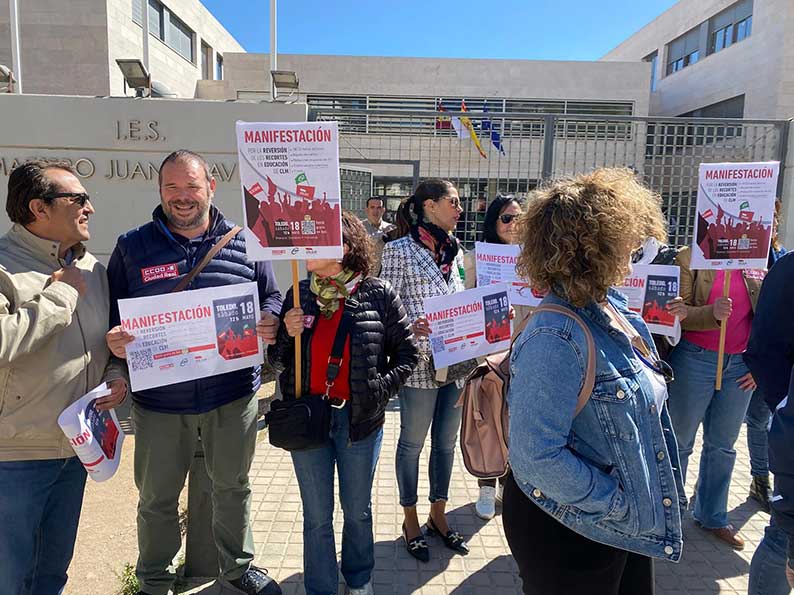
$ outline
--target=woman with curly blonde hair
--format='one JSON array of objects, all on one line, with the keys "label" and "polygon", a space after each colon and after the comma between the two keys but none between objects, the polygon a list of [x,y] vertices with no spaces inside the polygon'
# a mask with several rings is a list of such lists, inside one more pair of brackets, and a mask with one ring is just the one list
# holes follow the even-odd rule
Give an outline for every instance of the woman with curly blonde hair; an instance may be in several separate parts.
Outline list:
[{"label": "woman with curly blonde hair", "polygon": [[[642,318],[628,310],[626,298],[612,289],[629,273],[631,256],[652,229],[665,229],[657,196],[638,182],[629,170],[603,169],[554,183],[533,193],[521,221],[519,272],[537,288],[548,292],[543,304],[565,308],[580,319],[582,326],[568,315],[542,309],[533,316],[513,347],[511,362],[509,450],[512,473],[505,486],[503,516],[506,536],[522,576],[524,593],[550,595],[586,592],[608,595],[646,595],[654,592],[652,557],[678,561],[683,547],[679,503],[683,496],[676,444],[665,402],[671,370],[658,356]],[[587,398],[582,407],[580,393]]]}]

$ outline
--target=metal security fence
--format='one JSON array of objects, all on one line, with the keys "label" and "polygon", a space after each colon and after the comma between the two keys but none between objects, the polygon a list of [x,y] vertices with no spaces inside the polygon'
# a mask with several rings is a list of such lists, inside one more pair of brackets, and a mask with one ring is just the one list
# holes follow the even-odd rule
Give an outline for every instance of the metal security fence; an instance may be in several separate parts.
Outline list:
[{"label": "metal security fence", "polygon": [[[362,167],[372,172],[373,195],[385,197],[388,211],[394,211],[402,198],[408,196],[421,178],[442,177],[455,182],[465,208],[457,234],[468,247],[480,238],[487,203],[499,194],[510,193],[522,198],[545,180],[608,166],[630,167],[662,197],[664,214],[668,218],[671,243],[683,245],[691,240],[696,205],[698,166],[703,162],[786,160],[787,121],[641,117],[606,115],[579,115],[506,112],[477,112],[321,109],[312,111],[313,120],[337,120],[340,124],[340,161],[343,167]],[[459,138],[450,118],[468,118],[479,139],[483,157],[471,138]],[[347,207],[361,213],[362,199],[342,196]]]}]

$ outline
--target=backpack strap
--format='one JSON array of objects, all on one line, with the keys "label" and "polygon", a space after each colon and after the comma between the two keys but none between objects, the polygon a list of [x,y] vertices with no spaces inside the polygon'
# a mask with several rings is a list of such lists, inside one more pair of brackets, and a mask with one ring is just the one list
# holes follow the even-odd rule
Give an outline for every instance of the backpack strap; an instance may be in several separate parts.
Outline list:
[{"label": "backpack strap", "polygon": [[581,390],[579,394],[574,416],[578,415],[587,403],[593,391],[595,383],[595,345],[592,333],[587,325],[577,313],[569,308],[560,305],[552,304],[542,304],[533,310],[532,315],[542,311],[553,312],[557,313],[572,319],[581,327],[584,332],[587,345],[587,366],[584,381]]},{"label": "backpack strap", "polygon": [[220,251],[224,247],[243,229],[239,226],[234,226],[231,230],[226,233],[207,253],[201,261],[170,291],[173,293],[182,292]]}]

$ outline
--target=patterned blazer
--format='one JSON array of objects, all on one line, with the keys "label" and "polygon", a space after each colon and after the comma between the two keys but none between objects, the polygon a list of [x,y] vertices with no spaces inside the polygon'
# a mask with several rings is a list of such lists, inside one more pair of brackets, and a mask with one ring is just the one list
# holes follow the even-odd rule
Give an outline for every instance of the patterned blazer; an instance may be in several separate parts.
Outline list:
[{"label": "patterned blazer", "polygon": [[[424,314],[424,299],[451,294],[465,290],[461,272],[464,268],[464,250],[460,249],[452,265],[450,279],[446,282],[430,251],[408,235],[386,244],[382,257],[382,267],[380,277],[389,281],[399,293],[411,323]],[[414,388],[435,389],[443,385],[435,380],[430,362],[432,352],[428,338],[416,338],[420,357],[418,365],[405,384]]]}]

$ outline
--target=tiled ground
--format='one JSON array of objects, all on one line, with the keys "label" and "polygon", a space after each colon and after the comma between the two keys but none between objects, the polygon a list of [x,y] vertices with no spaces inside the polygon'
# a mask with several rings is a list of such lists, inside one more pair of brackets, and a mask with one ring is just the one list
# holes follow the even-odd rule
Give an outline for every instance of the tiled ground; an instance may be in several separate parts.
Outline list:
[{"label": "tiled ground", "polygon": [[[375,594],[465,594],[510,595],[520,593],[520,582],[504,536],[499,515],[488,524],[477,518],[472,509],[478,490],[476,480],[467,474],[459,456],[453,474],[449,507],[451,524],[470,539],[471,554],[465,557],[454,555],[436,539],[430,538],[431,562],[426,565],[418,563],[405,552],[400,534],[401,518],[394,467],[394,455],[399,429],[399,412],[393,407],[387,415],[382,452],[373,489],[376,549]],[[679,564],[657,563],[657,593],[664,595],[691,593],[746,593],[750,559],[769,517],[746,499],[750,478],[745,436],[743,431],[737,446],[738,456],[729,503],[731,519],[742,531],[748,545],[744,552],[735,552],[695,527],[689,517],[685,522],[684,560]],[[299,492],[288,453],[270,447],[265,440],[259,444],[252,472],[253,488],[253,527],[257,550],[257,563],[267,568],[289,595],[302,593],[302,523]],[[427,452],[423,452],[420,479],[420,520],[427,514]],[[342,525],[341,510],[337,507],[335,527],[339,545]],[[689,468],[697,470],[698,450]],[[690,474],[689,485],[696,479]],[[340,581],[340,594],[345,592]]]}]

